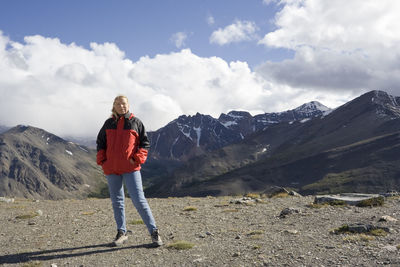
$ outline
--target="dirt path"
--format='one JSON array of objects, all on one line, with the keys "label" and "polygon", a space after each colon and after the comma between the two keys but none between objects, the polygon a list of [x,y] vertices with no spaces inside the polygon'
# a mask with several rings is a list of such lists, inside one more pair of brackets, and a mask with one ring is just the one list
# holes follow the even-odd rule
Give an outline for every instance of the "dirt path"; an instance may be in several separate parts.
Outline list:
[{"label": "dirt path", "polygon": [[[366,208],[352,207],[336,207],[310,208],[313,197],[293,197],[266,199],[250,205],[230,203],[235,197],[186,198],[148,199],[166,245],[159,248],[149,247],[150,238],[144,225],[136,222],[140,219],[131,202],[127,203],[127,215],[128,229],[132,231],[126,244],[118,248],[108,246],[116,234],[110,199],[102,199],[47,201],[16,200],[12,203],[0,202],[0,263],[4,266],[375,266],[379,265],[400,266],[400,226],[399,222],[378,222],[382,216],[388,215],[395,219],[400,219],[400,200],[396,198],[387,199],[383,207]],[[343,225],[343,224],[363,223],[390,228],[390,232],[385,236],[377,236],[353,234],[331,234],[330,231]],[[168,246],[179,240],[193,243],[194,248],[179,250]],[[283,218],[278,217],[284,208],[291,208],[292,213]],[[30,215],[34,218],[18,218]]]}]

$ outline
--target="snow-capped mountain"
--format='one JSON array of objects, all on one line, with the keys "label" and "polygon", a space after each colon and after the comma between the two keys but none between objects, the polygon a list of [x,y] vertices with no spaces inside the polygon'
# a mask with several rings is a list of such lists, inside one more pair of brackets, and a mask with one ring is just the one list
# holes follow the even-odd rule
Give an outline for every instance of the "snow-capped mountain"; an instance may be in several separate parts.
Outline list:
[{"label": "snow-capped mountain", "polygon": [[224,146],[242,138],[238,132],[227,127],[218,120],[208,115],[197,113],[196,115],[192,116],[183,115],[176,119],[157,131],[148,133],[151,140],[151,157],[157,159],[161,158],[170,159],[183,160],[193,156],[201,154],[205,151],[211,151]]},{"label": "snow-capped mountain", "polygon": [[154,159],[162,159],[185,160],[193,156],[202,154],[242,140],[248,135],[267,128],[273,124],[298,121],[324,115],[331,110],[317,101],[304,104],[292,110],[276,113],[267,113],[254,116],[247,112],[243,111],[231,111],[227,114],[222,113],[218,119],[198,113],[193,116],[181,116],[162,128],[154,132],[149,132],[149,136],[152,144],[150,157]]},{"label": "snow-capped mountain", "polygon": [[203,156],[191,159],[147,189],[147,195],[164,196],[181,196],[234,195],[249,192],[264,192],[273,186],[290,187],[305,194],[353,192],[378,193],[390,190],[400,191],[400,145],[400,97],[392,96],[382,91],[370,91],[339,107],[327,115],[305,121],[304,117],[297,117],[302,111],[305,116],[313,114],[313,105],[304,105],[291,112],[284,112],[287,116],[291,115],[299,120],[291,123],[276,123],[269,126],[267,130],[251,134],[241,141],[207,153]]}]

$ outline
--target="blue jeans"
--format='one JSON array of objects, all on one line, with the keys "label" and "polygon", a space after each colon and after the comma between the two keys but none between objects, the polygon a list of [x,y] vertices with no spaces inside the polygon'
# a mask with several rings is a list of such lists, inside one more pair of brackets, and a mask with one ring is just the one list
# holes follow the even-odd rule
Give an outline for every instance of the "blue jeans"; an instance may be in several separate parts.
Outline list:
[{"label": "blue jeans", "polygon": [[109,175],[106,175],[113,209],[114,213],[114,217],[117,225],[117,230],[122,230],[126,232],[125,206],[124,202],[125,198],[123,183],[124,181],[129,193],[131,199],[136,209],[141,217],[147,228],[150,234],[157,228],[150,208],[146,199],[144,195],[142,184],[142,180],[140,171],[136,171],[129,173],[125,173],[121,175],[117,175],[113,174]]}]

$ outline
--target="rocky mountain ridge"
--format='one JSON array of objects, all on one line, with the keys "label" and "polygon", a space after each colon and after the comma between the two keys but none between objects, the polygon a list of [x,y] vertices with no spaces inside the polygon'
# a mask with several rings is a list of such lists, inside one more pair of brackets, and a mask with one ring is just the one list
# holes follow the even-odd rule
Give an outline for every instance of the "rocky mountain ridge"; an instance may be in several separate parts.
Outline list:
[{"label": "rocky mountain ridge", "polygon": [[172,172],[159,179],[159,183],[147,189],[149,195],[175,195],[179,196],[188,195],[196,196],[236,194],[255,191],[262,192],[273,186],[292,187],[308,193],[327,192],[358,192],[362,190],[369,192],[380,190],[400,190],[400,160],[398,156],[399,148],[400,118],[400,98],[389,95],[382,91],[371,91],[349,102],[326,115],[309,120],[275,124],[261,131],[249,135],[241,141],[204,155],[191,159]]},{"label": "rocky mountain ridge", "polygon": [[218,119],[198,113],[193,116],[189,116],[183,115],[161,128],[154,132],[149,132],[149,136],[152,144],[150,155],[153,159],[184,160],[221,148],[225,146],[242,140],[248,135],[266,128],[274,124],[278,124],[284,122],[290,122],[306,120],[329,113],[332,110],[316,101],[314,101],[284,112],[266,113],[253,116],[249,113],[244,111],[231,111],[226,114],[222,113]]}]

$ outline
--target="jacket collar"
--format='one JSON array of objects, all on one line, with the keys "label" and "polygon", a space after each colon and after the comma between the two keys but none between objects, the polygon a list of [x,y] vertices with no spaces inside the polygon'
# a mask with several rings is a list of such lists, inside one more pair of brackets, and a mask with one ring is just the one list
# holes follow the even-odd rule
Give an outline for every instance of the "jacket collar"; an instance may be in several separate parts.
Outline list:
[{"label": "jacket collar", "polygon": [[[125,118],[126,119],[130,119],[134,117],[134,114],[130,112],[128,112],[122,116]],[[121,116],[120,116],[116,119],[119,119]]]}]

